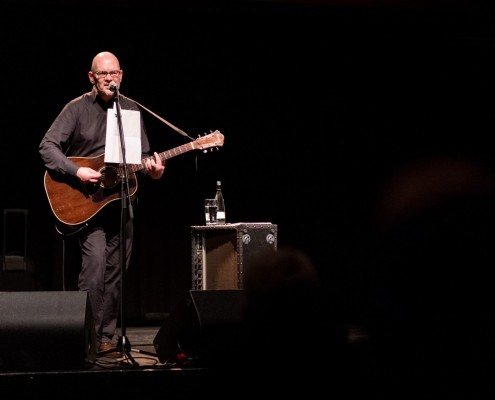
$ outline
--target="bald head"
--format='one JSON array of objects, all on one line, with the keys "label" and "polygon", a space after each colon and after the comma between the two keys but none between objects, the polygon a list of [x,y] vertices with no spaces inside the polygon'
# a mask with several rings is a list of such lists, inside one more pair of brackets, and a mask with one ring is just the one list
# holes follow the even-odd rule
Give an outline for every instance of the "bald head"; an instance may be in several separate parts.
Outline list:
[{"label": "bald head", "polygon": [[110,52],[106,51],[97,54],[94,58],[92,62],[91,69],[92,71],[105,70],[105,66],[107,65],[111,65],[113,67],[117,66],[117,69],[120,69],[120,65],[118,60],[116,56]]},{"label": "bald head", "polygon": [[116,56],[109,52],[105,51],[97,54],[93,59],[91,69],[88,73],[88,77],[90,82],[93,86],[99,96],[105,101],[110,101],[114,96],[114,91],[111,90],[111,85],[116,85],[119,89],[123,76],[123,72],[120,67],[120,64]]}]

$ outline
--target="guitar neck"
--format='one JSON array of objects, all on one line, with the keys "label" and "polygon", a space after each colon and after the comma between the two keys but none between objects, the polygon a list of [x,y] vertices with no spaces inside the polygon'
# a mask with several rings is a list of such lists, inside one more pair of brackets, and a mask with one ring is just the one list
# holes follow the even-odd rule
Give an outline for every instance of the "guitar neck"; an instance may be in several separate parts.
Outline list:
[{"label": "guitar neck", "polygon": [[[162,162],[166,160],[193,150],[195,149],[194,142],[190,142],[157,154]],[[139,171],[145,168],[145,161],[148,160],[154,159],[154,155],[143,159],[142,158],[141,164],[129,164],[128,167],[129,172],[134,173]]]}]

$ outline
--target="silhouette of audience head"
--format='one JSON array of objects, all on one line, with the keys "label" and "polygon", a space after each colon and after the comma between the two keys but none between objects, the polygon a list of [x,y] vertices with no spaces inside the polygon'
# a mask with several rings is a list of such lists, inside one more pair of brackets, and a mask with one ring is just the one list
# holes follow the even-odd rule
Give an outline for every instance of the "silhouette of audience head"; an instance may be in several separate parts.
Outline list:
[{"label": "silhouette of audience head", "polygon": [[320,281],[315,267],[309,257],[301,250],[284,246],[276,251],[271,249],[260,252],[253,262],[245,272],[243,281],[246,304],[245,315],[246,321],[253,329],[260,327],[264,336],[271,335],[276,331],[280,330],[284,331],[282,338],[277,338],[278,343],[284,337],[292,335],[285,330],[290,327],[290,330],[302,328],[298,322],[304,320],[309,322],[314,320],[319,301]]},{"label": "silhouette of audience head", "polygon": [[469,385],[471,390],[482,387],[483,378],[494,371],[495,352],[492,336],[495,330],[493,276],[495,264],[495,178],[492,171],[475,161],[456,157],[438,157],[411,164],[398,171],[383,188],[375,210],[375,236],[372,242],[368,275],[370,288],[368,324],[377,350],[377,361],[384,384],[396,388],[413,387],[420,391],[425,389],[456,393],[475,381],[477,385]]},{"label": "silhouette of audience head", "polygon": [[321,283],[317,269],[308,255],[300,249],[289,247],[279,247],[278,251],[269,250],[260,252],[244,273],[244,282],[245,305],[244,314],[247,332],[247,366],[257,379],[265,380],[266,386],[288,394],[295,389],[305,389],[309,392],[319,389],[325,380],[321,381],[321,374],[314,372],[323,363],[327,372],[332,364],[339,364],[337,354],[332,354],[332,358],[328,358],[331,351],[341,347],[342,343],[337,343],[337,334],[328,323],[328,315],[321,305]]}]

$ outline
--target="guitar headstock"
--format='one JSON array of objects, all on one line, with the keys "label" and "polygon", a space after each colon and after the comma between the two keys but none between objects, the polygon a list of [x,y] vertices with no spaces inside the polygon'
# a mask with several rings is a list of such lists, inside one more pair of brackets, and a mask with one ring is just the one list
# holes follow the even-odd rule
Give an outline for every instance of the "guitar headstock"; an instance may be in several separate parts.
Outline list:
[{"label": "guitar headstock", "polygon": [[205,150],[214,147],[222,147],[224,142],[224,135],[217,130],[209,134],[201,137],[192,142],[194,149]]}]

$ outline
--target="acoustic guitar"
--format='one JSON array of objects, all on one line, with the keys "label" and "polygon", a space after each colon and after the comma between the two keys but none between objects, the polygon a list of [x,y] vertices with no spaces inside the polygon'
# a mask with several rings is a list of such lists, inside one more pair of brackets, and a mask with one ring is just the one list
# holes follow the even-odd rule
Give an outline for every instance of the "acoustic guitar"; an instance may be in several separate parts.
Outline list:
[{"label": "acoustic guitar", "polygon": [[[101,177],[98,183],[83,183],[76,177],[47,170],[44,175],[44,186],[51,209],[58,221],[69,226],[75,226],[85,223],[111,202],[121,199],[121,183],[124,177],[124,167],[119,163],[104,163],[104,154],[93,157],[68,157],[80,167],[89,167],[101,173]],[[198,138],[198,139],[158,154],[159,158],[163,161],[193,150],[205,150],[210,148],[223,146],[224,136],[218,130],[212,133]],[[137,192],[138,184],[136,173],[145,168],[144,162],[152,157],[142,159],[141,164],[127,164],[129,190],[131,197]]]}]

